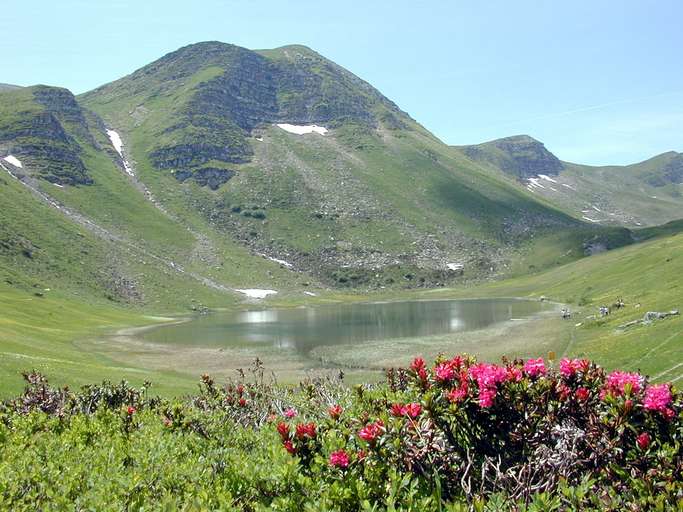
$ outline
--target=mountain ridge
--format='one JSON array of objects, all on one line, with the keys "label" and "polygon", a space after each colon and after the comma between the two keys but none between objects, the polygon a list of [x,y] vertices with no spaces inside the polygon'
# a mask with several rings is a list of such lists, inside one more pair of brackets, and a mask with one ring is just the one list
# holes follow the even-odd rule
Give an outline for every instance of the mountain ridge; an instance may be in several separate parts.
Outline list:
[{"label": "mountain ridge", "polygon": [[[185,46],[113,82],[76,97],[58,88],[36,98],[33,90],[0,95],[1,108],[12,109],[8,94],[30,95],[32,109],[59,122],[92,183],[78,183],[76,171],[51,183],[44,164],[29,150],[22,152],[35,187],[59,208],[77,215],[104,236],[104,244],[118,244],[131,250],[131,256],[106,263],[131,292],[110,290],[106,293],[123,302],[159,300],[188,305],[193,282],[212,283],[211,302],[238,289],[256,288],[285,290],[318,289],[326,287],[364,289],[428,287],[523,273],[574,260],[594,251],[630,243],[629,231],[590,225],[516,186],[470,158],[449,148],[368,83],[310,49],[298,45],[254,51],[223,43],[209,42]],[[161,261],[181,293],[171,297],[158,278],[142,270],[145,260]],[[0,158],[22,147],[8,126],[0,131]],[[319,133],[293,134],[286,126],[318,124]],[[20,123],[32,119],[24,112],[14,112]],[[23,261],[28,273],[34,263]],[[40,246],[40,234],[30,242]],[[16,237],[10,226],[7,237]]]}]

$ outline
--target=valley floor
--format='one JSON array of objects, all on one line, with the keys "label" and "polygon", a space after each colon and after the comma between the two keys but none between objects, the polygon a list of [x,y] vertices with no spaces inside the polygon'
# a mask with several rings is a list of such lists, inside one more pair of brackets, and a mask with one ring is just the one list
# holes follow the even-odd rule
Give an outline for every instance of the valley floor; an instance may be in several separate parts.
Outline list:
[{"label": "valley floor", "polygon": [[[331,348],[321,349],[314,355],[328,364],[333,372],[342,367],[351,383],[381,377],[381,368],[407,363],[415,355],[433,356],[440,351],[448,353],[469,352],[488,360],[495,360],[502,355],[523,356],[555,354],[558,359],[563,356],[587,356],[608,368],[638,369],[658,380],[677,382],[683,379],[683,320],[678,316],[622,328],[624,324],[642,318],[647,311],[667,311],[680,309],[683,304],[683,235],[673,235],[598,255],[534,275],[475,286],[450,289],[395,291],[372,295],[336,292],[303,299],[300,294],[283,295],[260,302],[259,307],[289,307],[334,302],[439,298],[542,297],[567,305],[573,311],[571,320],[563,320],[557,312],[544,314],[532,320],[502,324],[476,332],[368,343],[351,351]],[[182,315],[153,316],[153,310],[141,312],[107,305],[88,304],[74,297],[49,294],[41,297],[3,282],[0,286],[0,394],[4,396],[17,392],[22,386],[21,371],[36,369],[48,376],[53,383],[74,386],[106,379],[117,380],[124,378],[137,385],[149,379],[157,393],[168,396],[186,393],[194,389],[200,374],[207,372],[222,377],[234,375],[234,368],[248,368],[256,355],[264,360],[267,370],[277,370],[280,381],[295,381],[307,371],[301,361],[274,353],[266,354],[245,350],[173,348],[145,343],[135,336],[135,326],[147,326],[175,320]],[[613,304],[619,297],[627,305],[604,318],[598,315],[598,306]],[[238,307],[254,307],[252,302]]]}]

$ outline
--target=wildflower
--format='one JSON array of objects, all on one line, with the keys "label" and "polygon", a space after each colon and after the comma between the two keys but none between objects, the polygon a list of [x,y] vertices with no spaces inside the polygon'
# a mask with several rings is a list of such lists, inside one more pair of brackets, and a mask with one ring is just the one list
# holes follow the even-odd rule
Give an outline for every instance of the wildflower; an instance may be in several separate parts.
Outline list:
[{"label": "wildflower", "polygon": [[578,401],[584,401],[588,399],[590,394],[589,390],[585,387],[581,387],[576,390],[575,395]]},{"label": "wildflower", "polygon": [[242,398],[239,399],[239,403],[238,401],[240,407],[244,407],[248,404],[247,403],[246,399],[242,397]]},{"label": "wildflower", "polygon": [[135,407],[131,406],[129,406],[126,411],[128,416],[132,416],[137,410]]},{"label": "wildflower", "polygon": [[646,450],[649,446],[651,441],[651,437],[650,436],[647,432],[643,432],[636,438],[636,442],[638,446],[641,450]]},{"label": "wildflower", "polygon": [[241,384],[239,384],[236,389],[237,393],[241,396],[243,394],[244,390],[244,386]]},{"label": "wildflower", "polygon": [[362,439],[370,443],[375,441],[378,436],[382,433],[384,425],[382,421],[378,419],[378,421],[369,424],[364,427],[358,432],[358,436]]},{"label": "wildflower", "polygon": [[413,371],[418,372],[419,372],[420,369],[424,369],[425,367],[425,363],[424,359],[420,357],[416,357],[411,364],[410,367]]},{"label": "wildflower", "polygon": [[277,430],[283,441],[288,439],[289,437],[289,427],[286,423],[282,422],[279,422],[277,426]]},{"label": "wildflower", "polygon": [[506,380],[513,382],[519,382],[523,377],[522,372],[518,367],[514,366],[508,366],[506,369]]},{"label": "wildflower", "polygon": [[508,373],[505,368],[493,364],[481,363],[480,364],[470,367],[469,372],[470,377],[477,381],[477,383],[480,388],[485,387],[494,387],[499,383],[503,381],[507,378]]},{"label": "wildflower", "polygon": [[438,365],[434,368],[434,373],[437,380],[441,382],[446,382],[450,380],[455,376],[455,372],[451,364],[447,362],[448,363],[442,363]]},{"label": "wildflower", "polygon": [[327,410],[329,414],[332,419],[337,420],[341,415],[343,411],[343,409],[339,404],[332,406]]},{"label": "wildflower", "polygon": [[641,390],[643,378],[639,373],[631,373],[619,371],[614,371],[607,376],[606,386],[603,391],[603,395],[610,394],[617,396],[620,396],[628,392],[631,393],[637,393]]},{"label": "wildflower", "polygon": [[563,377],[568,378],[573,376],[578,372],[587,372],[590,367],[590,362],[586,359],[573,359],[563,358],[560,362],[560,373]]},{"label": "wildflower", "polygon": [[446,397],[450,402],[455,403],[459,402],[463,400],[467,397],[468,391],[466,384],[454,389],[450,390]]},{"label": "wildflower", "polygon": [[296,425],[296,438],[303,439],[307,437],[313,439],[316,435],[316,427],[315,423],[300,423]]},{"label": "wildflower", "polygon": [[163,423],[165,427],[169,428],[171,427],[173,423],[168,417],[164,417],[163,419]]},{"label": "wildflower", "polygon": [[546,368],[544,363],[543,358],[539,358],[535,359],[531,358],[524,364],[524,371],[531,377],[536,377],[541,376],[546,374]]},{"label": "wildflower", "polygon": [[423,382],[426,382],[427,380],[427,373],[425,368],[420,368],[418,371],[418,375],[419,379]]},{"label": "wildflower", "polygon": [[343,450],[338,450],[331,453],[329,459],[329,465],[334,467],[345,468],[349,466],[350,460],[348,454]]},{"label": "wildflower", "polygon": [[570,396],[571,392],[570,388],[561,382],[557,387],[558,394],[561,401],[565,400]]},{"label": "wildflower", "polygon": [[298,413],[297,413],[296,409],[290,407],[286,411],[285,409],[284,415],[285,417],[290,419],[296,417]]},{"label": "wildflower", "polygon": [[405,410],[404,414],[408,416],[413,419],[417,418],[420,414],[422,410],[421,405],[418,403],[410,403],[405,406]]},{"label": "wildflower", "polygon": [[560,374],[565,377],[570,377],[574,375],[576,371],[574,366],[572,360],[566,358],[562,358],[560,362]]},{"label": "wildflower", "polygon": [[624,412],[628,413],[629,412],[630,412],[633,407],[633,402],[631,399],[627,399],[624,403]]},{"label": "wildflower", "polygon": [[396,417],[400,417],[404,415],[406,411],[406,408],[400,404],[396,403],[393,403],[391,407],[391,411],[392,415]]},{"label": "wildflower", "polygon": [[497,392],[495,388],[491,388],[487,387],[488,388],[483,388],[479,390],[479,403],[480,407],[485,408],[491,407],[496,396]]},{"label": "wildflower", "polygon": [[296,450],[292,442],[293,441],[287,440],[283,442],[283,444],[284,448],[288,451],[287,452],[293,455],[296,453]]},{"label": "wildflower", "polygon": [[645,395],[643,401],[644,408],[648,410],[662,412],[666,411],[672,400],[670,389],[668,384],[656,384],[648,386],[645,390]]}]

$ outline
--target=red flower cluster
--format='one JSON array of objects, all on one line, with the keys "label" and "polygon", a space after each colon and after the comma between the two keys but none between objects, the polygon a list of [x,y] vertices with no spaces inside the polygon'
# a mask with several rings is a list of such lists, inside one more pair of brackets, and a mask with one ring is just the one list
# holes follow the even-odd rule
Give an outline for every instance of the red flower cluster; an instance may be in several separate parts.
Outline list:
[{"label": "red flower cluster", "polygon": [[483,363],[470,367],[469,372],[470,377],[477,382],[479,389],[478,399],[479,405],[483,408],[491,407],[497,394],[497,388],[498,384],[507,380],[511,375],[513,380],[517,378],[515,373],[507,370],[505,367],[498,366],[494,364]]},{"label": "red flower cluster", "polygon": [[339,405],[338,404],[333,406],[328,409],[328,412],[331,418],[335,420],[338,420],[343,412],[343,408]]},{"label": "red flower cluster", "polygon": [[547,372],[543,359],[539,357],[540,358],[534,359],[532,358],[527,360],[527,361],[524,365],[524,369],[525,373],[531,377],[537,377],[545,375]]},{"label": "red flower cluster", "polygon": [[601,393],[601,398],[605,398],[607,396],[620,396],[629,393],[638,393],[642,388],[643,378],[640,374],[618,371],[614,371],[608,375],[605,386]]},{"label": "red flower cluster", "polygon": [[137,410],[135,407],[131,406],[129,406],[126,411],[128,416],[132,416],[133,414],[137,412]]},{"label": "red flower cluster", "polygon": [[309,423],[300,423],[296,425],[296,437],[299,439],[303,439],[308,438],[312,439],[316,437],[316,427],[315,423],[311,422]]},{"label": "red flower cluster", "polygon": [[290,419],[295,417],[297,416],[297,412],[296,409],[290,407],[284,411],[284,415],[285,417]]},{"label": "red flower cluster", "polygon": [[643,407],[648,410],[662,413],[665,417],[669,419],[673,417],[675,413],[669,406],[672,401],[672,397],[669,384],[656,384],[648,386],[645,390],[645,395],[643,401]]},{"label": "red flower cluster", "polygon": [[410,368],[415,372],[422,383],[427,383],[428,376],[427,374],[425,362],[423,358],[417,357],[412,361]]},{"label": "red flower cluster", "polygon": [[417,418],[420,414],[422,410],[421,404],[417,403],[411,403],[404,405],[394,403],[391,408],[392,415],[398,417],[407,416],[413,419]]},{"label": "red flower cluster", "polygon": [[380,420],[375,421],[377,422],[369,423],[358,432],[358,436],[362,439],[370,443],[374,442],[384,431],[384,422]]},{"label": "red flower cluster", "polygon": [[651,438],[649,434],[647,432],[643,432],[636,438],[636,442],[638,446],[641,450],[646,450],[649,446],[651,442]]},{"label": "red flower cluster", "polygon": [[590,367],[590,362],[586,359],[573,359],[563,358],[560,362],[560,374],[564,377],[568,378],[573,376],[579,372],[586,373]]},{"label": "red flower cluster", "polygon": [[329,457],[329,465],[333,467],[345,468],[349,466],[350,462],[349,456],[345,450],[341,449],[331,453]]}]

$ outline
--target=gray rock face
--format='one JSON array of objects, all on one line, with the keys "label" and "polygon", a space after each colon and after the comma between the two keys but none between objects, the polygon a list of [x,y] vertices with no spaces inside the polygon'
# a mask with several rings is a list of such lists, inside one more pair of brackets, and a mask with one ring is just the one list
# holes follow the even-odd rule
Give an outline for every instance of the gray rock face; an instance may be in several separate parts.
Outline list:
[{"label": "gray rock face", "polygon": [[656,187],[663,187],[672,184],[679,184],[683,183],[683,154],[678,153],[669,162],[664,165],[660,172],[649,177],[646,180],[649,185]]},{"label": "gray rock face", "polygon": [[465,146],[461,149],[466,155],[474,160],[492,164],[498,167],[506,173],[522,180],[542,174],[551,175],[557,175],[564,169],[564,165],[556,156],[546,149],[542,143],[526,135],[520,135],[496,140],[473,146]]},{"label": "gray rock face", "polygon": [[148,94],[152,97],[168,94],[195,77],[198,72],[208,76],[193,87],[191,97],[173,116],[174,123],[157,135],[158,144],[150,152],[151,161],[156,168],[180,171],[195,169],[212,160],[232,164],[250,162],[253,153],[249,140],[251,129],[274,123],[319,124],[332,127],[347,121],[373,127],[380,121],[390,121],[392,126],[401,126],[400,116],[405,116],[398,107],[365,82],[346,70],[304,47],[295,46],[262,53],[219,42],[206,42],[187,46],[167,55],[121,80],[88,94],[118,96]]},{"label": "gray rock face", "polygon": [[[22,111],[15,118],[0,121],[0,145],[5,151],[18,157],[27,164],[26,172],[31,172],[48,181],[63,185],[87,185],[93,183],[80,157],[81,149],[79,141],[94,144],[94,140],[89,132],[83,112],[70,92],[65,89],[43,86],[37,86],[30,89],[34,101],[43,108]],[[10,102],[12,92],[8,92],[3,98]]]}]

